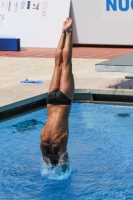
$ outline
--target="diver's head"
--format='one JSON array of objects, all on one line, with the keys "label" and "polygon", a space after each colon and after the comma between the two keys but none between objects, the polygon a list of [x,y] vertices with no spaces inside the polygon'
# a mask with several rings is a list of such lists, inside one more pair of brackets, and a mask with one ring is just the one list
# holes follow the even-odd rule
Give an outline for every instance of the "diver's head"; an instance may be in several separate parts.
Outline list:
[{"label": "diver's head", "polygon": [[54,153],[49,153],[47,156],[47,157],[50,161],[50,163],[54,166],[56,166],[59,162],[59,158],[58,154]]}]

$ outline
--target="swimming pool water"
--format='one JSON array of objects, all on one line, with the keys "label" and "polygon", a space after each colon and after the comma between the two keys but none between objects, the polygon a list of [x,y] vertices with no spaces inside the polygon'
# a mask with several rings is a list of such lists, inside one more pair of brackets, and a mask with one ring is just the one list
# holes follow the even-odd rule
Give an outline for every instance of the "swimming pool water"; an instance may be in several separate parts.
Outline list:
[{"label": "swimming pool water", "polygon": [[47,116],[46,108],[26,115],[0,125],[0,200],[8,199],[35,200],[110,200],[108,199],[117,200],[128,200],[133,199],[133,107],[125,106],[118,106],[94,104],[73,103],[69,121],[70,129],[68,147],[70,162],[70,170],[67,174],[60,176],[56,171],[53,175],[51,171],[48,172],[42,161],[41,154],[39,147],[40,139],[40,133],[45,123]]}]

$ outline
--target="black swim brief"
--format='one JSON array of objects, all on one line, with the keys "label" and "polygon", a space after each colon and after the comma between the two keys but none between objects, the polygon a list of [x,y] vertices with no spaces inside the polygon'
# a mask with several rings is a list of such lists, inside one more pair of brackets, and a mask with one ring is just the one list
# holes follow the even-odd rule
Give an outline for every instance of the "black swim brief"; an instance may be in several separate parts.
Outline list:
[{"label": "black swim brief", "polygon": [[56,90],[52,90],[48,95],[47,100],[47,104],[60,105],[71,105],[71,101],[72,102],[61,90],[57,89]]}]

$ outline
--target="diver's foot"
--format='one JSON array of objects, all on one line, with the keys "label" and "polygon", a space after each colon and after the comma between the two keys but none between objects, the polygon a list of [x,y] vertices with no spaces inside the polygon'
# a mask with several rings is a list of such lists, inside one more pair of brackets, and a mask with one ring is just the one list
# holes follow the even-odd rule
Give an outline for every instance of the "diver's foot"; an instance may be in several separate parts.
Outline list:
[{"label": "diver's foot", "polygon": [[66,18],[66,19],[63,24],[63,29],[62,27],[63,32],[70,32],[71,29],[72,31],[72,21],[74,21],[70,18]]}]

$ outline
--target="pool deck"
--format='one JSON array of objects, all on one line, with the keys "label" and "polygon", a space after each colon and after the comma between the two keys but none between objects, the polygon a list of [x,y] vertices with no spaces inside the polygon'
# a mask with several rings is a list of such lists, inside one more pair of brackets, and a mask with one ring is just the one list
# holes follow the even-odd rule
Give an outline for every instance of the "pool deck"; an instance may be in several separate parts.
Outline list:
[{"label": "pool deck", "polygon": [[[2,120],[2,113],[12,109],[38,101],[46,98],[53,70],[54,64],[54,55],[55,49],[29,48],[22,48],[21,52],[0,52],[0,98],[0,116]],[[128,86],[116,88],[115,86],[127,81],[125,78],[130,72],[95,72],[95,64],[99,63],[118,56],[124,55],[128,53],[133,52],[133,48],[114,48],[92,47],[73,47],[73,72],[75,80],[75,93],[86,94],[116,95],[133,97],[133,88]],[[21,84],[20,81],[27,78],[29,79],[42,80],[44,84],[37,84],[33,83]],[[132,85],[132,82],[129,83]],[[130,101],[133,102],[133,100]]]}]

